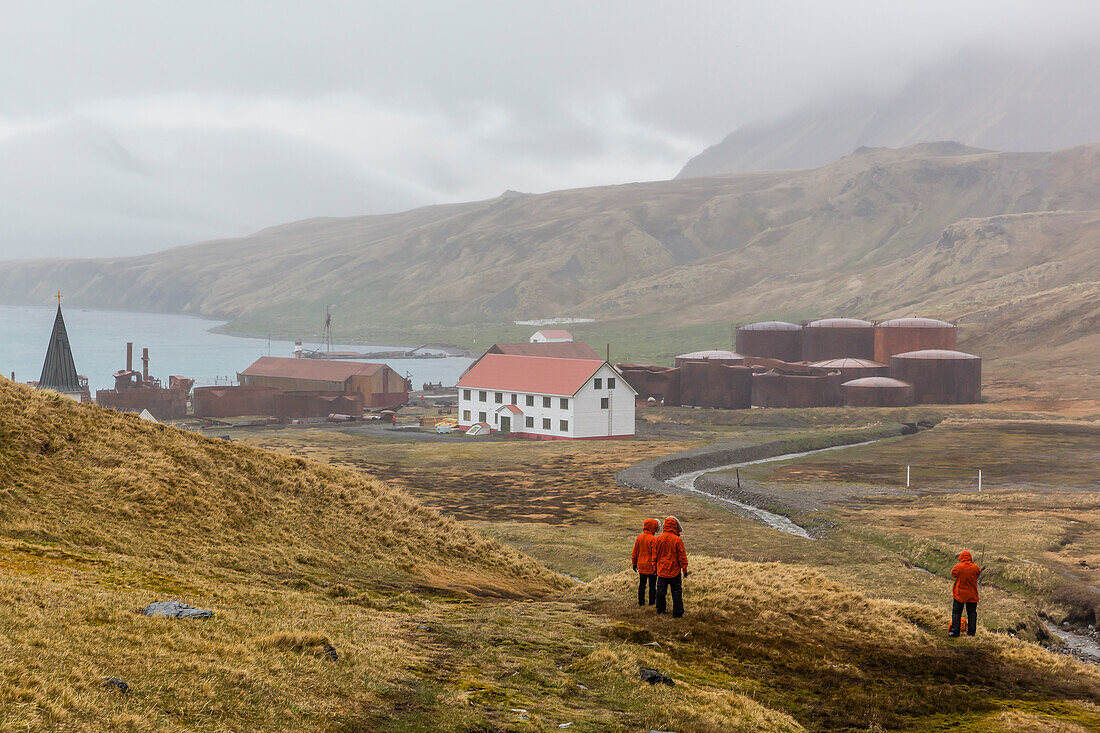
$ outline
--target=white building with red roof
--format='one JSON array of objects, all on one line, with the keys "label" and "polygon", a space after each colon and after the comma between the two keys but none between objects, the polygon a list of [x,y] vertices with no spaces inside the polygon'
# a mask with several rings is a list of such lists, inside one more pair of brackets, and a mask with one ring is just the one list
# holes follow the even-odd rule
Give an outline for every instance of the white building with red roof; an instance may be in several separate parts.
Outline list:
[{"label": "white building with red roof", "polygon": [[487,353],[459,379],[459,424],[463,429],[479,423],[488,425],[491,431],[538,439],[601,439],[631,437],[635,434],[635,391],[608,362],[596,359],[559,358]]},{"label": "white building with red roof", "polygon": [[573,336],[569,331],[561,329],[542,329],[534,333],[530,338],[530,343],[552,343],[569,342],[573,341]]}]

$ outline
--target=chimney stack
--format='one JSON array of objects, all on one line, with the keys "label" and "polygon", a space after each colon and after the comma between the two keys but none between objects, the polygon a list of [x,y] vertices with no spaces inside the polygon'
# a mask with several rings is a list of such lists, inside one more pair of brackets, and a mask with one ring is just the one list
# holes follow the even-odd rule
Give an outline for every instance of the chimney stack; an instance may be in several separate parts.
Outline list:
[{"label": "chimney stack", "polygon": [[133,357],[133,342],[127,342],[126,347],[126,372],[133,372],[132,356]]},{"label": "chimney stack", "polygon": [[143,367],[143,381],[148,380],[149,376],[148,365],[149,367],[149,351],[148,347],[144,347],[142,355]]}]

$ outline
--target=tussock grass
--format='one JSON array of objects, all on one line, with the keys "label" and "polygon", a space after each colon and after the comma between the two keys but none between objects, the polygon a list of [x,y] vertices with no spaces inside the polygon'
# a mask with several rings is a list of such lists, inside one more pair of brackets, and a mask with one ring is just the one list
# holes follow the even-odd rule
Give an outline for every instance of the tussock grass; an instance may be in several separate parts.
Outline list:
[{"label": "tussock grass", "polygon": [[754,678],[761,686],[755,699],[773,709],[786,710],[807,726],[824,729],[861,729],[877,725],[889,728],[907,727],[920,718],[993,713],[1033,698],[1069,702],[1073,713],[1100,726],[1094,705],[1100,701],[1100,670],[1005,635],[982,632],[975,638],[946,639],[947,612],[919,604],[876,599],[855,592],[811,568],[775,563],[746,563],[697,556],[691,576],[684,581],[688,615],[680,621],[655,616],[632,603],[635,577],[631,572],[602,577],[573,592],[601,610],[651,632],[683,669]]},{"label": "tussock grass", "polygon": [[569,582],[524,556],[426,508],[409,495],[363,474],[196,435],[93,406],[83,406],[0,379],[0,536],[33,545],[194,564],[216,574],[260,574],[278,583],[296,580],[322,585],[341,583],[357,589],[418,587],[504,596],[546,592],[566,587]]}]

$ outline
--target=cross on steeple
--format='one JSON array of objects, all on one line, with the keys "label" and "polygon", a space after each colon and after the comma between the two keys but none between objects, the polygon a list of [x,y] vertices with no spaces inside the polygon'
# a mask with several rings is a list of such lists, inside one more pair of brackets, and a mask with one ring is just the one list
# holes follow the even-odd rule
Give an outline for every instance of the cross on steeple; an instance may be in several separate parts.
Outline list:
[{"label": "cross on steeple", "polygon": [[58,303],[58,304],[60,308],[62,297],[63,297],[60,291],[61,290],[58,290],[56,296]]}]

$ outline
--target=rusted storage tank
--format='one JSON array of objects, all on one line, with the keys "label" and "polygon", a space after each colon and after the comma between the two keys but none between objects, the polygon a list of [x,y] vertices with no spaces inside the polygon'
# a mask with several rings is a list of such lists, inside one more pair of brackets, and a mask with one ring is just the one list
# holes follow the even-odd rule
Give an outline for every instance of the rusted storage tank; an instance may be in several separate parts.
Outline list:
[{"label": "rusted storage tank", "polygon": [[736,334],[736,348],[738,353],[747,356],[773,358],[788,362],[797,362],[802,360],[802,327],[796,324],[780,321],[765,321],[738,327]]},{"label": "rusted storage tank", "polygon": [[889,376],[914,385],[914,401],[919,404],[963,404],[981,402],[981,357],[952,350],[921,350],[894,355],[890,359]]},{"label": "rusted storage tank", "polygon": [[874,360],[887,365],[891,356],[907,352],[931,349],[955,350],[957,346],[957,328],[953,324],[930,318],[900,318],[880,322],[875,327]]},{"label": "rusted storage tank", "polygon": [[739,366],[744,364],[744,356],[736,352],[725,350],[706,350],[693,352],[679,355],[675,357],[675,366],[680,367],[684,362],[691,361],[709,361],[726,364],[732,366]]},{"label": "rusted storage tank", "polygon": [[752,369],[741,366],[730,366],[713,360],[685,361],[680,368],[680,405],[730,409],[746,409],[751,407]]},{"label": "rusted storage tank", "polygon": [[646,404],[650,398],[667,406],[675,406],[680,404],[680,368],[631,364],[618,364],[617,368],[626,382],[637,392],[637,402]]},{"label": "rusted storage tank", "polygon": [[752,405],[760,407],[786,407],[795,408],[835,406],[840,404],[840,389],[841,377],[839,373],[820,375],[806,375],[786,374],[771,371],[752,375],[751,399]]},{"label": "rusted storage tank", "polygon": [[839,358],[854,358],[870,360],[874,358],[874,324],[864,320],[848,318],[829,318],[811,322],[802,329],[803,342],[802,357],[805,361],[814,362]]},{"label": "rusted storage tank", "polygon": [[882,407],[902,407],[912,405],[914,401],[914,386],[908,383],[897,379],[880,376],[873,376],[848,381],[841,383],[841,395],[843,404],[847,406]]},{"label": "rusted storage tank", "polygon": [[832,371],[839,371],[843,382],[868,377],[885,376],[888,371],[888,365],[866,359],[850,358],[839,358],[810,363],[810,367]]}]

